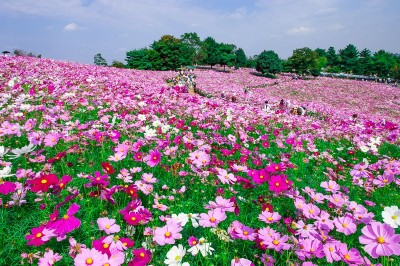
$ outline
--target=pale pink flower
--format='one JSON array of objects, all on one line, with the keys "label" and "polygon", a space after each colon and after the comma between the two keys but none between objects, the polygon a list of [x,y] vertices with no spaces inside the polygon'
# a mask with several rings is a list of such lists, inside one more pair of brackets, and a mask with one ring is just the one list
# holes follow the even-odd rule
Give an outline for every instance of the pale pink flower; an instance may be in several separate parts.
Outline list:
[{"label": "pale pink flower", "polygon": [[120,226],[115,223],[117,221],[114,219],[110,219],[106,217],[102,217],[97,219],[97,222],[99,229],[104,231],[108,234],[112,234],[116,233],[120,231]]},{"label": "pale pink flower", "polygon": [[206,214],[207,213],[202,213],[200,214],[200,218],[199,225],[203,227],[217,227],[217,226],[221,221],[225,220],[227,216],[226,215],[221,209],[213,209],[215,210],[211,210]]}]

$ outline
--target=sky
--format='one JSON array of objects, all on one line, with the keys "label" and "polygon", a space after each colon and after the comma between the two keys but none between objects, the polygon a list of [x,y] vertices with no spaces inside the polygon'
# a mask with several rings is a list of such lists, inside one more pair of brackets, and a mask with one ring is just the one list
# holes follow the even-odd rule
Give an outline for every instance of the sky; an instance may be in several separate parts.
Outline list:
[{"label": "sky", "polygon": [[400,53],[400,0],[157,0],[0,0],[0,51],[12,51],[19,49],[49,58],[90,64],[94,64],[94,55],[100,53],[109,64],[115,60],[125,63],[126,51],[148,47],[164,35],[169,34],[178,38],[185,32],[196,32],[202,40],[211,35],[217,42],[234,44],[244,50],[247,56],[259,55],[263,50],[273,50],[283,59],[289,58],[295,49],[306,47],[313,49],[320,48],[327,49],[332,46],[338,51],[350,43],[355,45],[360,51],[366,47],[373,53],[381,49],[394,53]]}]

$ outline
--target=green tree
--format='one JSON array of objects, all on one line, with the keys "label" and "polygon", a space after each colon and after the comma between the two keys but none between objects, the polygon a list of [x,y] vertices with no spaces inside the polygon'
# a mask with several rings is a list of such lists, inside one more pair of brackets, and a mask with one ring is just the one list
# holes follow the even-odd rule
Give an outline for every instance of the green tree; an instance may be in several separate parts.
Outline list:
[{"label": "green tree", "polygon": [[201,46],[201,42],[200,38],[197,34],[197,33],[192,32],[194,33],[185,33],[181,35],[180,39],[183,44],[183,46],[182,50],[186,57],[191,59],[190,60],[190,64],[198,64],[204,57],[204,53],[202,53],[200,48]]},{"label": "green tree", "polygon": [[343,49],[339,50],[340,66],[341,71],[345,72],[346,73],[360,74],[360,68],[358,63],[358,59],[359,53],[357,49],[354,45],[350,44],[349,44]]},{"label": "green tree", "polygon": [[112,67],[121,68],[125,68],[125,66],[122,62],[115,60],[114,60],[111,65]]},{"label": "green tree", "polygon": [[98,55],[97,53],[94,57],[94,64],[98,66],[106,66],[108,65],[106,61],[99,52]]},{"label": "green tree", "polygon": [[190,59],[187,53],[184,53],[185,46],[180,39],[178,39],[171,35],[164,35],[159,40],[154,42],[150,47],[159,54],[160,59],[161,63],[161,70],[175,70],[181,66],[184,65],[190,64]]},{"label": "green tree", "polygon": [[393,73],[393,68],[395,67],[396,63],[396,59],[394,55],[383,50],[380,50],[374,54],[372,60],[373,67],[372,68],[375,74],[376,74],[380,77],[385,78],[389,77],[394,74]]},{"label": "green tree", "polygon": [[235,50],[236,59],[235,61],[235,65],[237,68],[240,67],[245,67],[247,62],[247,58],[245,53],[243,49],[241,48],[237,48],[239,49]]},{"label": "green tree", "polygon": [[318,75],[320,70],[317,63],[318,56],[316,52],[307,47],[303,48],[302,48],[294,50],[292,56],[288,58],[287,65],[289,67],[295,72],[298,74],[302,75],[309,74],[314,75]]},{"label": "green tree", "polygon": [[334,47],[329,47],[329,48],[326,53],[327,62],[326,67],[326,71],[329,72],[336,73],[340,72],[339,63],[339,57],[336,52]]},{"label": "green tree", "polygon": [[233,66],[236,60],[236,55],[234,52],[234,51],[236,47],[234,46],[236,45],[220,43],[218,49],[218,55],[219,53],[218,62],[219,64],[224,66],[224,71],[226,65],[230,67]]},{"label": "green tree", "polygon": [[126,59],[127,63],[127,67],[130,68],[145,70],[158,70],[162,68],[161,60],[159,54],[155,51],[151,49],[143,48],[144,49],[139,49],[130,51],[126,53],[127,55]]},{"label": "green tree", "polygon": [[257,71],[262,73],[263,74],[273,74],[273,75],[281,72],[282,70],[282,61],[279,57],[275,52],[270,50],[266,51],[264,50],[261,54],[257,56],[256,65],[256,69]]},{"label": "green tree", "polygon": [[372,66],[372,58],[371,51],[365,48],[359,54],[358,62],[360,70],[360,74],[365,75],[371,75],[373,71]]},{"label": "green tree", "polygon": [[215,40],[215,39],[211,37],[207,37],[202,43],[202,47],[201,48],[205,55],[204,61],[203,59],[204,64],[210,65],[211,67],[217,64],[219,59],[219,50],[218,52],[219,45]]}]

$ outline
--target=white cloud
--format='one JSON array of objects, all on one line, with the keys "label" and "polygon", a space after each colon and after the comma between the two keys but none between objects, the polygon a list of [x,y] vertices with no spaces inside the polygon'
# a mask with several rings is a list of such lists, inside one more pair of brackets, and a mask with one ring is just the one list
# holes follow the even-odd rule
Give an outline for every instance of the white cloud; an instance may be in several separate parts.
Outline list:
[{"label": "white cloud", "polygon": [[64,28],[64,31],[74,31],[78,29],[79,27],[78,25],[72,22],[72,23],[67,24]]},{"label": "white cloud", "polygon": [[313,30],[315,29],[313,29],[309,27],[299,26],[301,27],[295,27],[287,30],[286,33],[290,35],[300,35],[307,34],[315,31]]}]

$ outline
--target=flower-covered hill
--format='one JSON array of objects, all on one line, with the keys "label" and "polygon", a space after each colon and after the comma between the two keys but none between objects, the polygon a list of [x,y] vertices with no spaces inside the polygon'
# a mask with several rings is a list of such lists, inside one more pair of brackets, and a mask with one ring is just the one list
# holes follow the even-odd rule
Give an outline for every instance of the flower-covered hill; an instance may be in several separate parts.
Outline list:
[{"label": "flower-covered hill", "polygon": [[[378,118],[394,119],[399,121],[400,117],[400,92],[398,88],[390,86],[386,84],[363,81],[330,78],[326,77],[318,77],[314,79],[305,80],[296,78],[290,75],[278,75],[277,79],[269,79],[253,75],[251,70],[247,69],[241,69],[228,73],[213,71],[200,71],[196,72],[199,89],[205,93],[220,97],[223,90],[227,96],[237,95],[238,101],[260,106],[263,106],[265,100],[277,103],[282,99],[291,100],[293,104],[305,106],[309,109],[322,113],[344,117],[354,114],[370,117],[374,116]],[[243,90],[248,87],[248,94]]]},{"label": "flower-covered hill", "polygon": [[[298,98],[285,91],[285,83],[320,90],[328,80],[291,81],[289,77],[280,77],[278,81],[250,75],[245,69],[230,74],[196,70],[198,89],[218,97],[210,98],[187,94],[166,86],[165,80],[175,76],[174,72],[135,71],[24,57],[1,57],[0,62],[0,221],[0,265],[15,265],[21,262],[48,265],[266,265],[291,263],[301,265],[338,263],[361,265],[398,263],[399,248],[400,203],[399,128],[396,116],[360,111],[356,119],[334,102],[326,103]],[[290,115],[287,110],[268,112],[259,107],[269,97],[292,99],[294,104],[307,104],[307,116]],[[362,100],[374,95],[378,106],[390,92],[379,98],[375,86],[369,94],[363,93]],[[227,94],[236,93],[237,103],[219,96],[224,89]],[[282,86],[282,95],[274,95],[274,88]],[[249,87],[252,93],[242,94],[243,87]],[[324,95],[334,95],[326,91]]]}]

